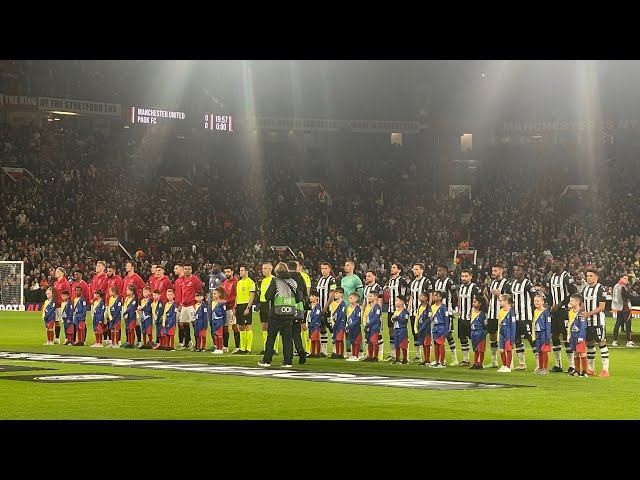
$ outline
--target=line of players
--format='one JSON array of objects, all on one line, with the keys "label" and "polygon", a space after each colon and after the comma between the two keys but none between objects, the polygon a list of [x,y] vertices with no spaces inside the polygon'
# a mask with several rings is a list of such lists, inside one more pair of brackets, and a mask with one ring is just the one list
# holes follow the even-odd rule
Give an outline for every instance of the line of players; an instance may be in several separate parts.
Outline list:
[{"label": "line of players", "polygon": [[[561,356],[562,341],[565,348],[569,367],[566,372],[570,374],[576,373],[574,358],[575,347],[571,341],[571,296],[576,294],[576,287],[562,260],[556,258],[553,263],[553,272],[546,286],[551,294],[547,297],[527,279],[525,267],[521,265],[514,266],[514,279],[510,282],[504,275],[504,266],[496,263],[492,268],[492,280],[489,286],[482,289],[472,281],[470,270],[462,270],[459,285],[454,284],[446,265],[438,265],[434,282],[424,276],[425,266],[419,262],[412,265],[413,280],[409,281],[402,277],[404,268],[398,261],[390,266],[390,277],[384,288],[389,292],[387,322],[390,344],[397,345],[395,334],[397,299],[406,300],[407,322],[412,331],[415,350],[414,363],[426,363],[420,358],[424,351],[419,332],[419,321],[423,299],[427,298],[427,305],[437,305],[436,291],[442,292],[442,301],[447,319],[447,333],[446,338],[451,354],[451,366],[457,365],[470,366],[469,355],[473,326],[474,301],[479,295],[488,303],[484,323],[490,342],[491,361],[487,368],[498,368],[497,353],[500,348],[499,335],[500,326],[505,317],[501,296],[508,295],[512,303],[513,331],[514,337],[507,349],[515,348],[518,363],[515,370],[526,370],[524,339],[528,342],[537,357],[536,337],[534,322],[541,313],[533,301],[537,294],[550,305],[549,320],[551,329],[550,338],[555,364],[549,371],[554,373],[563,372]],[[595,375],[596,344],[600,350],[602,362],[602,377],[609,376],[609,358],[605,335],[605,289],[599,282],[599,273],[591,268],[586,275],[587,284],[583,292],[584,310],[579,312],[579,317],[586,321],[585,340],[588,375]],[[321,265],[322,277],[318,280],[317,289],[322,320],[319,331],[321,346],[320,356],[326,356],[326,336],[321,327],[330,324],[335,304],[336,280],[330,275],[331,267],[327,262]],[[381,291],[374,272],[367,271],[363,288],[366,297],[371,290]],[[458,313],[458,333],[463,359],[458,363],[455,340],[453,336],[453,320],[455,309]],[[383,330],[382,324],[378,333],[379,355],[382,358]],[[386,361],[398,361],[398,356],[388,355]],[[341,358],[335,347],[331,358]],[[346,270],[353,262],[347,261],[344,266]],[[382,307],[382,300],[378,298],[378,304]],[[401,343],[409,340],[402,337]]]}]

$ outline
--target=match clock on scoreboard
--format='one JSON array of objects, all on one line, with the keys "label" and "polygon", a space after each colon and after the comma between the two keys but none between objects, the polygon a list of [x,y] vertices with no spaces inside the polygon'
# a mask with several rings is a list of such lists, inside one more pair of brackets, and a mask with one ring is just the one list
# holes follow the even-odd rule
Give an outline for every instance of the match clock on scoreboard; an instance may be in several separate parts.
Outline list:
[{"label": "match clock on scoreboard", "polygon": [[214,131],[227,132],[234,132],[233,128],[233,124],[232,115],[219,115],[212,113],[205,113],[204,118],[204,128],[208,130]]}]

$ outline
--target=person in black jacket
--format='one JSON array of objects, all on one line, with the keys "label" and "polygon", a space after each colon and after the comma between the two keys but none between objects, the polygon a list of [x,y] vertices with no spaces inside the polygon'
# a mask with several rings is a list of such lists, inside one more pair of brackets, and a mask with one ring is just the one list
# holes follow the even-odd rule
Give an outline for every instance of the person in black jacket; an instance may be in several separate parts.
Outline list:
[{"label": "person in black jacket", "polygon": [[274,351],[274,345],[277,334],[280,333],[282,341],[283,354],[284,358],[281,366],[289,368],[292,367],[293,354],[292,335],[294,316],[276,314],[276,306],[272,301],[277,297],[294,297],[296,303],[303,301],[303,294],[302,289],[298,288],[298,283],[293,279],[286,264],[281,262],[276,265],[274,272],[275,276],[265,294],[265,298],[271,305],[264,358],[257,365],[266,367],[270,366]]},{"label": "person in black jacket", "polygon": [[[292,338],[295,349],[299,358],[299,364],[303,364],[306,363],[306,352],[302,340],[302,323],[306,321],[304,308],[297,312],[297,314],[293,321],[292,334]],[[302,292],[303,302],[305,304],[307,299],[306,290],[306,285],[302,276],[297,270],[297,265],[296,261],[289,261],[287,264],[291,278],[296,282],[298,290]]]}]

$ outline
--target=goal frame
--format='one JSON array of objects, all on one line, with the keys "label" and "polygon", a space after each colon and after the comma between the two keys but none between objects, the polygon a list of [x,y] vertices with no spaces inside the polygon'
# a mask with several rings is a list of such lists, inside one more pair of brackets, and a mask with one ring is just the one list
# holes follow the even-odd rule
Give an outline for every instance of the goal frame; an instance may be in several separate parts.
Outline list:
[{"label": "goal frame", "polygon": [[20,266],[20,306],[24,306],[24,261],[20,260],[16,261],[8,261],[4,260],[6,261],[0,261],[0,265],[5,264],[19,264]]}]

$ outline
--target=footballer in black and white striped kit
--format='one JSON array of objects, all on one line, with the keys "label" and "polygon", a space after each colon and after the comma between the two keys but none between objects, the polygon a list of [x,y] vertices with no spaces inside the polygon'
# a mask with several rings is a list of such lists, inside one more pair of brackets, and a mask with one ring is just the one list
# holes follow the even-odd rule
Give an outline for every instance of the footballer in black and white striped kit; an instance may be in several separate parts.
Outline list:
[{"label": "footballer in black and white striped kit", "polygon": [[555,373],[559,373],[563,372],[561,358],[561,345],[560,337],[563,337],[569,368],[573,368],[573,353],[569,342],[568,329],[569,325],[568,308],[568,304],[570,296],[577,292],[576,286],[571,276],[565,269],[564,261],[558,258],[553,260],[553,273],[548,280],[547,287],[551,293],[551,306],[550,310],[552,319],[552,346],[555,362],[555,366],[549,371]]},{"label": "footballer in black and white striped kit", "polygon": [[514,304],[513,309],[516,322],[516,326],[515,349],[519,364],[514,370],[526,370],[525,356],[524,355],[525,349],[523,341],[523,337],[528,341],[536,357],[536,366],[537,364],[537,353],[535,347],[535,343],[532,336],[533,312],[532,303],[534,297],[538,292],[530,280],[525,275],[526,273],[524,265],[519,264],[514,266],[514,279],[511,283],[511,293]]},{"label": "footballer in black and white striped kit", "polygon": [[599,275],[597,271],[593,269],[588,269],[586,276],[587,285],[584,289],[582,293],[584,300],[584,312],[580,315],[586,319],[587,325],[586,339],[587,353],[587,375],[595,375],[595,360],[596,350],[595,346],[597,341],[600,350],[602,365],[602,370],[600,377],[609,377],[609,355],[605,335],[605,316],[604,312],[606,300],[604,287],[599,282]]},{"label": "footballer in black and white striped kit", "polygon": [[472,280],[472,275],[469,269],[462,269],[460,277],[461,282],[458,291],[458,337],[461,343],[461,349],[464,360],[459,364],[463,366],[470,364],[469,359],[469,339],[471,335],[471,313],[473,309],[473,300],[476,295],[482,295],[480,289]]},{"label": "footballer in black and white striped kit", "polygon": [[[395,301],[398,295],[406,296],[409,288],[409,283],[401,276],[404,270],[404,266],[400,262],[396,262],[390,265],[390,277],[385,287],[389,292],[389,299],[387,317],[387,322],[390,339],[390,345],[393,345],[394,341],[394,330],[391,318],[395,310]],[[384,360],[389,361],[395,360],[395,357],[390,355]]]},{"label": "footballer in black and white striped kit", "polygon": [[323,262],[321,265],[321,271],[322,277],[318,280],[316,288],[319,295],[319,303],[322,313],[322,317],[320,330],[321,348],[321,357],[327,357],[327,347],[328,337],[327,333],[328,315],[329,317],[328,309],[333,299],[334,293],[336,286],[336,282],[333,276],[331,276],[331,265],[327,262]]},{"label": "footballer in black and white striped kit", "polygon": [[416,350],[416,354],[413,360],[414,363],[421,363],[421,351],[422,349],[418,339],[415,322],[418,310],[421,304],[419,299],[420,293],[425,292],[428,298],[432,289],[430,280],[424,275],[425,265],[419,262],[413,264],[412,269],[414,277],[409,286],[409,291],[408,310],[410,317],[410,321],[414,344]]},{"label": "footballer in black and white striped kit", "polygon": [[511,290],[511,285],[504,276],[504,265],[496,263],[492,268],[491,277],[492,275],[492,281],[488,289],[485,289],[485,297],[487,298],[489,307],[487,318],[487,332],[489,332],[491,353],[491,363],[487,368],[498,368],[497,360],[498,340],[497,331],[498,333],[498,312],[500,311],[499,296],[505,294],[510,294]]}]

